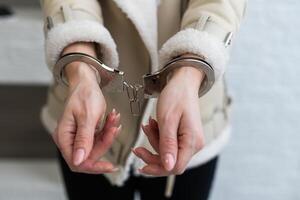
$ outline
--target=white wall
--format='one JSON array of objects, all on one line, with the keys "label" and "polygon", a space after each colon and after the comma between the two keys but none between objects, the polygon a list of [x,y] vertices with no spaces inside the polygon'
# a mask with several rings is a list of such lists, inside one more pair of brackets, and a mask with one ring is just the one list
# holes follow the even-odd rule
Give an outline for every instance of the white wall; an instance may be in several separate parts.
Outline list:
[{"label": "white wall", "polygon": [[[13,9],[14,14],[12,17],[0,18],[0,84],[45,84],[49,83],[51,79],[51,75],[45,64],[43,42],[43,34],[42,27],[43,29],[41,10],[36,6],[34,7],[15,4],[11,4]],[[28,4],[32,1],[29,1]]]},{"label": "white wall", "polygon": [[228,72],[228,79],[231,93],[234,98],[234,111],[233,126],[234,130],[232,140],[222,157],[213,195],[212,200],[293,200],[300,199],[300,88],[300,68],[299,64],[300,54],[300,1],[294,0],[274,0],[270,1],[256,0],[249,0],[248,13],[235,43]]}]

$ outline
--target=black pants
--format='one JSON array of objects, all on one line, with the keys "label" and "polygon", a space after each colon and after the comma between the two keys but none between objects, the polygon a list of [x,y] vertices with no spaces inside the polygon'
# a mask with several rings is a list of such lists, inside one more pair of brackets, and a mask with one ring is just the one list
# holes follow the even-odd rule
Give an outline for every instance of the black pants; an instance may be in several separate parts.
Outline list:
[{"label": "black pants", "polygon": [[[93,200],[93,199],[100,200],[134,200],[134,194],[137,190],[139,192],[142,200],[163,200],[167,199],[164,195],[166,184],[166,177],[147,178],[131,176],[125,183],[123,187],[112,186],[106,178],[102,175],[95,175],[79,173],[75,173],[70,170],[63,158],[59,154],[59,159],[67,193],[70,200],[80,200],[84,199]],[[214,176],[218,158],[216,158],[199,167],[188,170],[181,175],[176,176],[176,179],[171,200],[207,200],[209,195]]]}]

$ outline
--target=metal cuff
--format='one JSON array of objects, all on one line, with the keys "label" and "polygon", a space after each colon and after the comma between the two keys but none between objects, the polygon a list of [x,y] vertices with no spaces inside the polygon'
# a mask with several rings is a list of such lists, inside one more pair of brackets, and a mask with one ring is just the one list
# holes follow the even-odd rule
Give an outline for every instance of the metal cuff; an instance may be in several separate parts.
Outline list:
[{"label": "metal cuff", "polygon": [[[96,58],[93,57],[87,54],[81,53],[68,53],[70,54],[66,54],[59,59],[55,65],[53,72],[54,77],[57,82],[66,86],[68,86],[68,83],[66,79],[65,80],[64,71],[65,67],[70,63],[77,61],[79,61],[83,62],[87,64],[93,69],[96,71],[97,79],[99,84],[102,89],[104,86],[111,85],[116,82],[111,80],[116,79],[123,79],[124,72],[111,68],[107,66],[102,62]],[[115,88],[122,88],[122,84],[117,86],[112,86]]]},{"label": "metal cuff", "polygon": [[207,93],[211,88],[213,85],[215,81],[214,71],[212,67],[207,62],[200,58],[195,56],[186,56],[182,57],[178,57],[170,61],[160,70],[152,74],[148,74],[143,77],[144,78],[145,92],[144,90],[145,96],[152,97],[157,97],[163,89],[167,83],[170,76],[169,77],[170,73],[171,72],[175,69],[188,66],[191,67],[201,70],[205,73],[205,76],[202,82],[198,92],[198,96],[200,97]]},{"label": "metal cuff", "polygon": [[[178,57],[174,59],[169,62],[160,70],[151,74],[143,75],[144,85],[133,84],[135,85],[129,84],[124,80],[124,72],[111,68],[107,66],[102,62],[96,58],[86,54],[82,53],[70,53],[61,57],[57,62],[55,66],[53,71],[54,77],[57,82],[68,86],[68,82],[65,80],[64,73],[64,69],[69,63],[77,61],[81,61],[86,63],[96,71],[97,77],[101,88],[105,87],[108,91],[124,91],[124,88],[131,88],[137,94],[140,89],[143,89],[144,97],[149,98],[157,97],[163,89],[167,83],[170,76],[175,69],[188,66],[201,70],[206,74],[203,80],[199,89],[198,96],[200,97],[207,93],[215,82],[214,70],[208,63],[201,58],[196,56],[190,56]],[[137,102],[137,97],[132,98],[129,94],[128,97],[132,102],[134,98]]]}]

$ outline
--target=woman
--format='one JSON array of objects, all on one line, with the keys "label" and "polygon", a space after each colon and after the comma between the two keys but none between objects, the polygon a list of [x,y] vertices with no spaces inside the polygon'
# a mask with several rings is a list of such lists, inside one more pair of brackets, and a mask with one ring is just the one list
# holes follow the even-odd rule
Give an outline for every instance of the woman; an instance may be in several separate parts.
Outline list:
[{"label": "woman", "polygon": [[[42,5],[45,21],[46,55],[47,63],[51,71],[57,72],[59,63],[68,56],[79,55],[90,59],[97,58],[107,66],[124,71],[126,82],[141,84],[143,75],[157,71],[175,60],[177,64],[190,62],[177,62],[178,58],[185,61],[189,59],[200,61],[203,65],[199,68],[184,63],[172,71],[158,97],[143,101],[139,117],[132,114],[136,101],[130,103],[125,92],[112,92],[104,87],[98,87],[106,80],[110,83],[105,74],[98,71],[88,63],[78,59],[64,65],[59,72],[66,80],[68,88],[56,81],[50,88],[47,103],[42,112],[42,121],[52,136],[61,154],[60,161],[67,192],[70,199],[133,199],[134,192],[138,191],[142,199],[207,199],[213,178],[218,156],[229,137],[228,111],[229,99],[227,95],[223,76],[233,35],[237,32],[247,3],[243,0],[163,0],[159,1],[151,0],[65,0],[43,0]],[[207,69],[213,72],[210,80],[214,80],[211,90],[206,82],[209,78]],[[209,90],[209,92],[199,98],[198,91]]]}]

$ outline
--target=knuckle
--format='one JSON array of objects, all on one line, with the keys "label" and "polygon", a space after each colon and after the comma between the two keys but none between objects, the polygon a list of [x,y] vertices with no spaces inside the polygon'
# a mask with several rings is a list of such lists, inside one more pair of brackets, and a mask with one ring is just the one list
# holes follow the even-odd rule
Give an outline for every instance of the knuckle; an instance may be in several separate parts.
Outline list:
[{"label": "knuckle", "polygon": [[195,141],[192,135],[188,134],[182,134],[181,136],[181,140],[184,141],[184,147],[187,149],[193,149],[194,147],[194,145]]},{"label": "knuckle", "polygon": [[75,140],[75,148],[78,148],[83,147],[87,145],[91,142],[91,140],[88,136],[87,134],[77,134]]},{"label": "knuckle", "polygon": [[77,122],[78,126],[83,127],[85,127],[88,121],[87,118],[88,116],[86,112],[84,111],[80,111],[76,114]]},{"label": "knuckle", "polygon": [[174,114],[170,112],[166,114],[162,117],[162,120],[161,120],[164,125],[169,125],[170,128],[173,124],[174,126],[174,123],[176,119],[175,114]]},{"label": "knuckle", "polygon": [[81,107],[79,111],[78,111],[76,115],[77,115],[77,123],[81,125],[82,126],[86,126],[87,123],[88,125],[91,121],[92,120],[96,117],[97,113],[96,114],[95,109],[91,108],[87,108],[84,106],[82,107]]},{"label": "knuckle", "polygon": [[172,127],[175,127],[171,124],[166,124],[164,128],[163,129],[164,133],[167,135],[177,135],[177,130]]},{"label": "knuckle", "polygon": [[96,124],[95,127],[92,123],[92,120],[86,120],[84,121],[79,121],[77,124],[77,129],[79,133],[81,133],[86,134],[91,132],[94,131]]},{"label": "knuckle", "polygon": [[177,146],[177,142],[176,138],[175,138],[171,136],[165,135],[167,136],[163,136],[162,139],[162,141],[163,145],[169,148],[176,148]]},{"label": "knuckle", "polygon": [[89,129],[89,127],[88,123],[84,122],[86,121],[80,120],[81,121],[77,122],[77,127],[79,131],[85,131]]},{"label": "knuckle", "polygon": [[97,120],[97,116],[92,114],[92,113],[88,115],[87,115],[83,118],[77,118],[79,119],[77,123],[77,127],[79,131],[87,132],[92,131],[94,131],[95,126],[96,128]]}]

